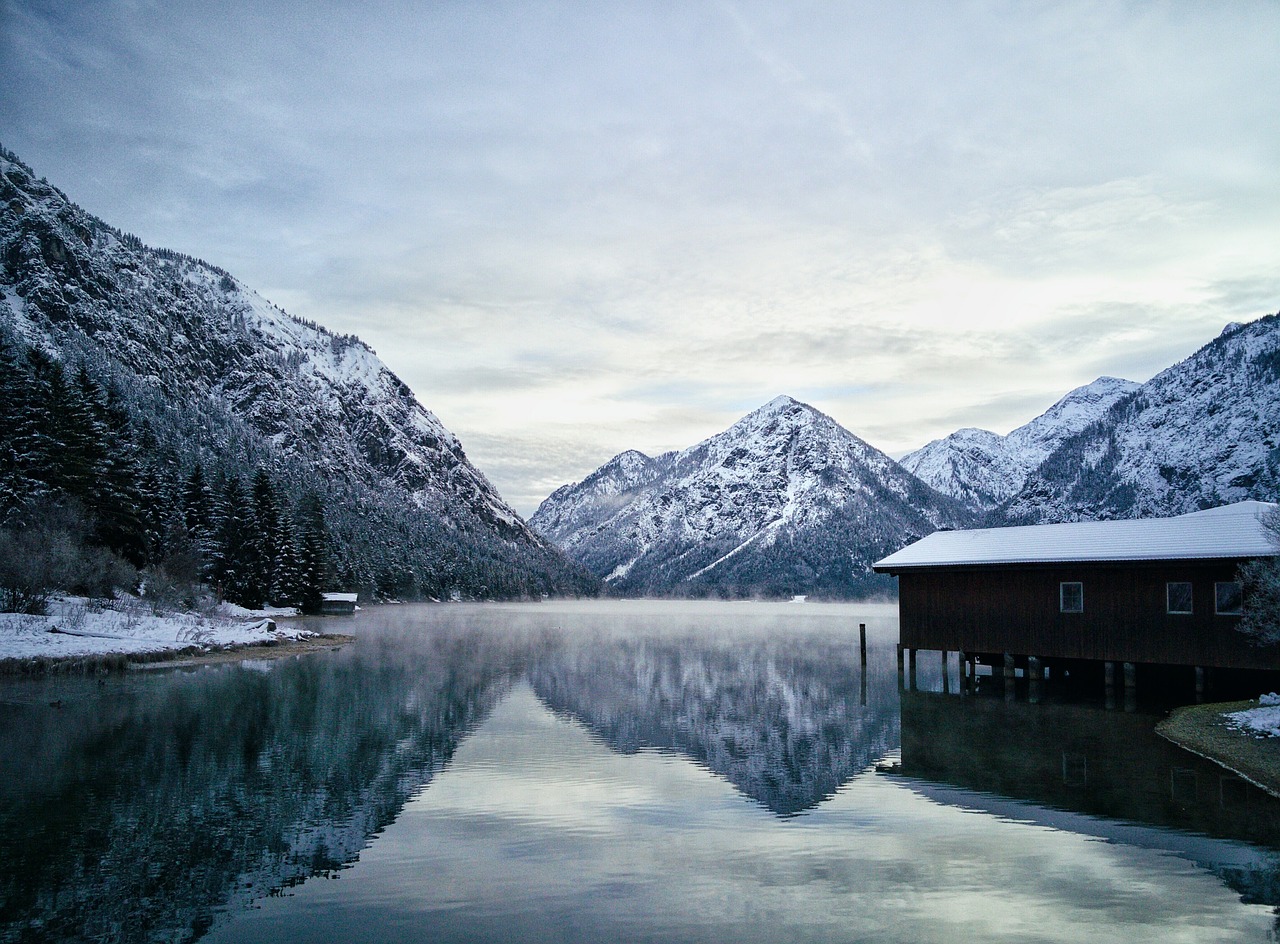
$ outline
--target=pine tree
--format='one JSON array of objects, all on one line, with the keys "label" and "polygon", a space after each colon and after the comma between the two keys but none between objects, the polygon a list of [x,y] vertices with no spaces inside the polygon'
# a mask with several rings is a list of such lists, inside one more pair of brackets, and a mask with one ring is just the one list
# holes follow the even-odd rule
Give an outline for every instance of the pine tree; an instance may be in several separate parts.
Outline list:
[{"label": "pine tree", "polygon": [[26,513],[45,491],[38,469],[41,453],[43,436],[39,425],[42,420],[47,421],[27,362],[21,351],[6,340],[0,346],[0,527],[16,527],[24,523]]},{"label": "pine tree", "polygon": [[269,597],[276,605],[301,607],[303,595],[302,576],[302,567],[295,539],[293,526],[289,516],[281,514],[277,541],[278,555],[273,584],[270,591]]},{"label": "pine tree", "polygon": [[281,518],[278,498],[269,473],[261,467],[255,474],[252,486],[252,512],[257,548],[256,556],[258,565],[255,569],[254,580],[254,591],[262,599],[274,599],[274,591],[278,581],[277,573],[280,567]]},{"label": "pine tree", "polygon": [[206,480],[202,465],[198,461],[190,473],[184,486],[182,502],[184,524],[188,534],[194,542],[202,561],[202,568],[207,568],[213,549],[214,515],[213,493]]},{"label": "pine tree", "polygon": [[319,495],[313,492],[304,498],[300,511],[301,525],[301,545],[299,551],[299,603],[304,612],[319,612],[323,593],[328,587],[331,574],[331,557],[328,530],[323,502]]},{"label": "pine tree", "polygon": [[144,502],[142,469],[138,449],[134,441],[127,413],[116,397],[108,395],[104,401],[94,394],[97,388],[87,374],[82,373],[79,384],[91,406],[97,406],[98,419],[103,435],[94,480],[90,487],[88,505],[95,524],[95,536],[98,542],[118,553],[135,566],[142,566],[147,560],[147,539],[143,508]]},{"label": "pine tree", "polygon": [[239,478],[233,475],[226,477],[220,490],[214,546],[211,562],[211,578],[224,600],[254,609],[262,605],[263,595],[260,582],[256,578],[256,546],[249,505]]}]

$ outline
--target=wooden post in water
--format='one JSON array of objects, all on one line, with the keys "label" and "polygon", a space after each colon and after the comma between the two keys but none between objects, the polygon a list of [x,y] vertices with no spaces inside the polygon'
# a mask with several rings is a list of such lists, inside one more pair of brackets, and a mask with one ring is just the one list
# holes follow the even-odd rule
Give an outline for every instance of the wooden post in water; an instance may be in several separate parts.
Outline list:
[{"label": "wooden post in water", "polygon": [[1206,671],[1204,666],[1195,666],[1195,693],[1197,703],[1201,703],[1205,700],[1206,686]]},{"label": "wooden post in water", "polygon": [[1035,656],[1028,656],[1027,674],[1028,678],[1028,701],[1032,704],[1038,704],[1041,700],[1043,681],[1043,666],[1040,658]]},{"label": "wooden post in water", "polygon": [[917,649],[911,647],[908,651],[909,679],[909,688],[912,692],[917,690]]},{"label": "wooden post in water", "polygon": [[904,649],[902,644],[898,642],[896,651],[898,683],[900,691],[904,688]]},{"label": "wooden post in water", "polygon": [[957,660],[959,691],[961,695],[967,694],[969,686],[968,671],[968,660],[967,653],[963,651],[957,651]]},{"label": "wooden post in water", "polygon": [[950,693],[950,687],[948,651],[942,650],[940,654],[941,658],[942,686],[942,691],[945,695]]},{"label": "wooden post in water", "polygon": [[1016,697],[1016,675],[1015,660],[1013,654],[1007,652],[1003,654],[1003,673],[1004,695],[1006,700],[1011,701]]},{"label": "wooden post in water", "polygon": [[866,623],[859,623],[860,647],[860,659],[862,667],[865,669],[867,661]]},{"label": "wooden post in water", "polygon": [[1136,667],[1134,663],[1124,661],[1123,665],[1124,687],[1124,711],[1129,712],[1136,711]]},{"label": "wooden post in water", "polygon": [[1109,660],[1104,662],[1105,707],[1109,710],[1113,710],[1116,706],[1116,697],[1115,693],[1116,683],[1116,666],[1114,661]]}]

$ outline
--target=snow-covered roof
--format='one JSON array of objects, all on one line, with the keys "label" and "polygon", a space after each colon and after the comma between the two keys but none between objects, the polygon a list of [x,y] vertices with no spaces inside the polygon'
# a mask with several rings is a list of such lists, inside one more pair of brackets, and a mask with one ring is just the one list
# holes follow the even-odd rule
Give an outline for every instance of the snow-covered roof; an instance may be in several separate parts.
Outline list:
[{"label": "snow-covered roof", "polygon": [[1280,555],[1280,548],[1262,519],[1278,506],[1270,503],[1247,501],[1168,518],[1100,521],[955,531],[937,531],[873,564],[875,571],[890,572],[919,568],[1079,561],[1090,562],[1242,558]]},{"label": "snow-covered roof", "polygon": [[321,594],[323,602],[357,602],[358,598],[358,593],[339,592],[325,592]]}]

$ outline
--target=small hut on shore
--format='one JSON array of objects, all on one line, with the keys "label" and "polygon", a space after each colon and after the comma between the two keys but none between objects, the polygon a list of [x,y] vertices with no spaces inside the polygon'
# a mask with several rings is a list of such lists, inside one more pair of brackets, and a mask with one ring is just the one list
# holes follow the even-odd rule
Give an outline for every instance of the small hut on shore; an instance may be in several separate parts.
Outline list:
[{"label": "small hut on shore", "polygon": [[358,593],[350,592],[326,592],[321,594],[321,603],[320,612],[324,615],[349,615],[355,612],[358,599]]}]

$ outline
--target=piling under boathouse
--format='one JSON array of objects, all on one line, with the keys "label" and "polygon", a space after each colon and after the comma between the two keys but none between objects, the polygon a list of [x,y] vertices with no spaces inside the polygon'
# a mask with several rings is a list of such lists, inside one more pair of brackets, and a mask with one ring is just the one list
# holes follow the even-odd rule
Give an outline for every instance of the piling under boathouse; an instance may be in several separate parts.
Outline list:
[{"label": "piling under boathouse", "polygon": [[916,650],[959,652],[962,677],[972,677],[978,663],[1001,667],[1007,679],[1019,674],[1042,679],[1046,666],[1101,662],[1109,685],[1121,671],[1127,688],[1133,686],[1139,665],[1194,667],[1197,691],[1203,693],[1206,669],[1280,670],[1280,645],[1262,645],[1238,629],[1244,601],[1236,570],[1243,561],[1280,555],[1263,518],[1278,506],[1247,501],[1170,518],[1121,520],[936,532],[875,563],[874,570],[899,577],[900,645],[914,667]]}]

